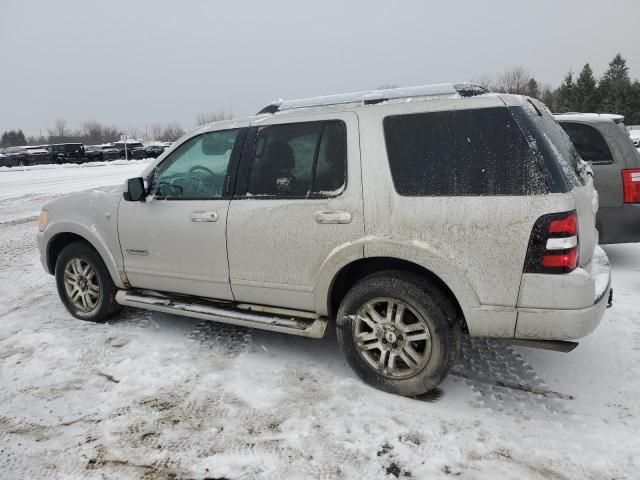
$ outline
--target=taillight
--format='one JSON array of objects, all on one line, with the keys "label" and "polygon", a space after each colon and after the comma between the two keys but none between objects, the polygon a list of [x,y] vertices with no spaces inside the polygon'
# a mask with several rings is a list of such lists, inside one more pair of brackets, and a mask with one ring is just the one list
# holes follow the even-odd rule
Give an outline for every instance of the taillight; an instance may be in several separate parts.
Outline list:
[{"label": "taillight", "polygon": [[574,211],[544,215],[537,220],[533,228],[530,239],[524,269],[525,273],[568,273],[577,268],[579,260],[578,218],[575,209]]},{"label": "taillight", "polygon": [[640,203],[640,169],[622,169],[623,184],[624,198],[624,203]]}]

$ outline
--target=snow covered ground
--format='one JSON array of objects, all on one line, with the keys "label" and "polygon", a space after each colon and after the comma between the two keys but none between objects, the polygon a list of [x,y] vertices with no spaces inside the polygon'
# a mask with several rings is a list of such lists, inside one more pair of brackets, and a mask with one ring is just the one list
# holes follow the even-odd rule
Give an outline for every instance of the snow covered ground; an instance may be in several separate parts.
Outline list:
[{"label": "snow covered ground", "polygon": [[319,341],[204,322],[170,315],[127,309],[111,324],[90,324],[71,318],[57,298],[53,278],[42,271],[35,243],[37,211],[45,200],[75,189],[118,183],[138,173],[147,162],[0,171],[0,478],[248,478],[514,478],[620,479],[638,477],[640,462],[640,244],[605,247],[614,267],[614,308],[608,310],[601,326],[570,355],[512,347],[486,340],[465,341],[464,352],[457,367],[436,392],[422,398],[403,398],[376,391],[359,381],[344,362],[333,335]]}]

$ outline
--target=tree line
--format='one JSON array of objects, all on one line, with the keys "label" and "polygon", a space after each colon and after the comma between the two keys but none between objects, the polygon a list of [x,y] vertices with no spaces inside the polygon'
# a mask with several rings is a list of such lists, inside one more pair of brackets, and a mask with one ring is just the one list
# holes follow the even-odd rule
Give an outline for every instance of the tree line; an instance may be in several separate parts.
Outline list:
[{"label": "tree line", "polygon": [[[82,143],[88,145],[110,143],[120,140],[121,136],[126,134],[131,138],[146,141],[174,141],[184,135],[185,131],[177,121],[166,124],[155,123],[142,130],[135,127],[123,129],[114,125],[108,126],[94,120],[82,122],[80,129],[74,130],[68,127],[66,120],[59,118],[54,121],[54,125],[46,130],[48,135],[26,136],[21,129],[5,131],[0,138],[0,147],[31,145],[43,145],[61,143]],[[216,111],[218,112],[198,113],[195,124],[199,126],[216,121],[233,118],[233,111]]]},{"label": "tree line", "polygon": [[632,81],[630,77],[626,59],[619,53],[609,62],[608,68],[600,78],[596,77],[589,63],[585,64],[578,75],[571,71],[566,73],[562,82],[558,88],[554,89],[547,85],[540,85],[529,71],[521,66],[497,75],[480,77],[474,81],[495,92],[521,94],[537,98],[547,105],[555,113],[578,112],[603,113],[614,113],[624,115],[626,124],[640,124],[640,82],[636,79]]}]

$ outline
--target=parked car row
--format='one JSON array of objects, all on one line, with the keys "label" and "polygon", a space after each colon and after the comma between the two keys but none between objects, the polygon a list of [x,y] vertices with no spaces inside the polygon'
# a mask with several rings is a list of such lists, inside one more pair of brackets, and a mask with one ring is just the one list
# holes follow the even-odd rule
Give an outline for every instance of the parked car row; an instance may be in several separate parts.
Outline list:
[{"label": "parked car row", "polygon": [[156,158],[161,155],[172,143],[155,144],[145,147],[142,143],[138,142],[127,141],[125,149],[125,143],[120,141],[110,144],[84,146],[82,143],[69,143],[34,146],[18,146],[6,148],[0,151],[0,166],[12,167],[17,166],[25,166],[41,164],[83,163],[87,162],[108,161],[124,158],[131,159]]}]

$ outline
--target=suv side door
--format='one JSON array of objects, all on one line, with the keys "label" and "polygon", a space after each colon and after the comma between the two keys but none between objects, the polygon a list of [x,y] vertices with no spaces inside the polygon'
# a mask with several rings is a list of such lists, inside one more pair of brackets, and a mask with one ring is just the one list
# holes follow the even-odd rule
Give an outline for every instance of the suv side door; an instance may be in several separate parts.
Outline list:
[{"label": "suv side door", "polygon": [[357,114],[341,112],[312,115],[275,115],[252,123],[243,152],[236,189],[230,208],[227,234],[231,284],[235,301],[314,311],[314,286],[322,265],[337,249],[363,237],[364,231],[358,123]]},{"label": "suv side door", "polygon": [[243,127],[198,134],[187,139],[157,165],[149,179],[150,196],[146,202],[121,201],[118,213],[118,230],[125,271],[130,284],[134,287],[233,301],[229,280],[226,237],[227,216],[234,178],[246,131]]}]

